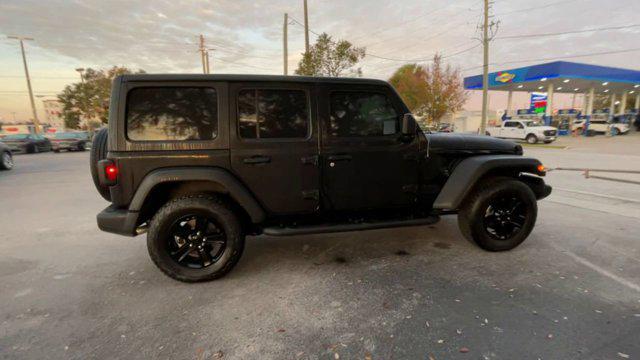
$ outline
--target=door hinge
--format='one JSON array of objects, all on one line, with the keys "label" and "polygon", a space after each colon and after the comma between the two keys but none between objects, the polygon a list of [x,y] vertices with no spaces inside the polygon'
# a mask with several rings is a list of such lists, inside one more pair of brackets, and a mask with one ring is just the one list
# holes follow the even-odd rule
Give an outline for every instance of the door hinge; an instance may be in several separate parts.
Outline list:
[{"label": "door hinge", "polygon": [[404,185],[402,188],[403,192],[408,193],[417,193],[418,191],[418,185],[416,184],[410,184],[408,185]]},{"label": "door hinge", "polygon": [[318,155],[315,155],[311,156],[303,157],[301,158],[302,164],[308,164],[317,166],[319,162],[319,158]]},{"label": "door hinge", "polygon": [[303,190],[302,193],[303,199],[310,200],[319,200],[319,190],[315,189],[313,190]]}]

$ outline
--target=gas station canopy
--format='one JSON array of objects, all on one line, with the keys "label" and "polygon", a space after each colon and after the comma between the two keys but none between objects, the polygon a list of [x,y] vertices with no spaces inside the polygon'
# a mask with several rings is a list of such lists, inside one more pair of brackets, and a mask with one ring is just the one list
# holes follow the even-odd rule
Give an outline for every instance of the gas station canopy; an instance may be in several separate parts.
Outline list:
[{"label": "gas station canopy", "polygon": [[[545,92],[552,86],[555,93],[584,93],[594,89],[594,93],[620,93],[627,92],[631,94],[640,92],[640,71],[610,67],[560,61],[489,73],[489,90],[506,91]],[[470,90],[482,90],[482,74],[464,78],[464,88]]]}]

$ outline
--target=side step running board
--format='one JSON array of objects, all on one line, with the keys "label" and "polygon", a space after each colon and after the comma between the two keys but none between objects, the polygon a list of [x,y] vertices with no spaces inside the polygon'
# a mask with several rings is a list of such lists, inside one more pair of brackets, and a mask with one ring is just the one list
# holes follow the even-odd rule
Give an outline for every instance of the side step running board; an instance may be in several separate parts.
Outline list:
[{"label": "side step running board", "polygon": [[415,226],[428,225],[436,223],[440,220],[438,215],[432,215],[424,218],[405,220],[388,221],[369,223],[365,222],[361,223],[346,224],[342,223],[305,226],[290,228],[292,227],[268,227],[263,229],[263,234],[273,236],[288,236],[308,234],[326,233],[343,232],[365,230],[388,228],[410,226]]}]

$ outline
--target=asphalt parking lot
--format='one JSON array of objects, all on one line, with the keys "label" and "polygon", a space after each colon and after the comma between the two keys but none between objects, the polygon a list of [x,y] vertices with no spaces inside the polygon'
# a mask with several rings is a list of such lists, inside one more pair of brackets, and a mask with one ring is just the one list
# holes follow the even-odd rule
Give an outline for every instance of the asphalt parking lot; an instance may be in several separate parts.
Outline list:
[{"label": "asphalt parking lot", "polygon": [[[98,231],[94,215],[108,204],[93,189],[88,168],[88,153],[16,155],[14,170],[0,174],[0,358],[17,359],[53,358],[58,359],[122,358],[225,359],[640,359],[640,186],[582,178],[579,173],[551,172],[547,180],[557,189],[550,198],[541,202],[537,227],[525,244],[508,253],[487,253],[465,241],[459,233],[455,217],[443,217],[440,223],[432,226],[286,238],[251,237],[238,267],[223,279],[209,283],[185,284],[169,279],[154,267],[147,254],[144,236],[127,238]],[[640,169],[640,142],[632,142],[623,155],[580,150],[580,146],[567,149],[527,147],[525,151],[544,160],[547,166],[582,166]]]}]

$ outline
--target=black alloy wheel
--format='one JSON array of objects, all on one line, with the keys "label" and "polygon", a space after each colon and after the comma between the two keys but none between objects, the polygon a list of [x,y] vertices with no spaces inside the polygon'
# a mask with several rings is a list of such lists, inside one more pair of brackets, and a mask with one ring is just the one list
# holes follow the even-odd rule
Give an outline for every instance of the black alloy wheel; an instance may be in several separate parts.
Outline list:
[{"label": "black alloy wheel", "polygon": [[515,248],[525,240],[531,232],[535,224],[537,216],[537,204],[535,195],[529,186],[518,179],[503,177],[492,177],[484,180],[477,184],[474,190],[465,200],[458,215],[458,222],[463,236],[483,249],[490,251],[505,251]]},{"label": "black alloy wheel", "polygon": [[166,236],[166,251],[175,262],[179,265],[194,269],[199,269],[208,267],[218,261],[226,248],[226,236],[222,227],[212,218],[205,215],[190,214],[182,217],[175,221],[171,226],[169,231]]},{"label": "black alloy wheel", "polygon": [[517,197],[517,195],[511,196],[503,196],[492,199],[486,209],[483,221],[484,229],[489,235],[498,240],[506,240],[516,235],[525,226],[527,215],[527,209],[522,200]]}]

